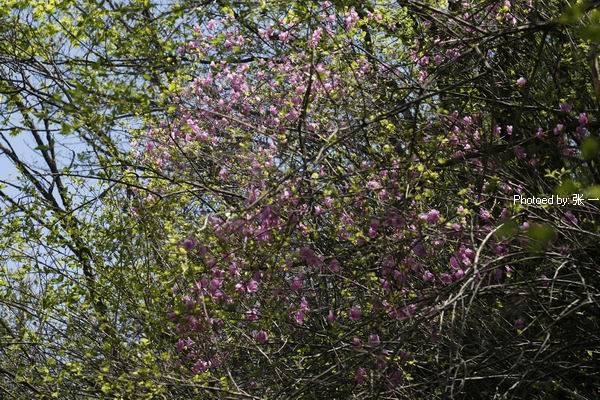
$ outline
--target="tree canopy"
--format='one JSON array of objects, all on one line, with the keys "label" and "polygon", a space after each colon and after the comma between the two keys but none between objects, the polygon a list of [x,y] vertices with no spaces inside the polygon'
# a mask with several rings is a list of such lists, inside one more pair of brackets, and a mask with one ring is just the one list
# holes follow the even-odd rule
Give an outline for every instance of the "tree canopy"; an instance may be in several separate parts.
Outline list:
[{"label": "tree canopy", "polygon": [[82,1],[3,1],[0,8],[0,113],[0,156],[12,165],[12,177],[1,177],[0,294],[0,389],[8,399],[159,398],[337,399],[342,398],[518,398],[595,399],[600,393],[598,200],[600,193],[598,164],[600,115],[600,4],[594,1],[312,1]]}]

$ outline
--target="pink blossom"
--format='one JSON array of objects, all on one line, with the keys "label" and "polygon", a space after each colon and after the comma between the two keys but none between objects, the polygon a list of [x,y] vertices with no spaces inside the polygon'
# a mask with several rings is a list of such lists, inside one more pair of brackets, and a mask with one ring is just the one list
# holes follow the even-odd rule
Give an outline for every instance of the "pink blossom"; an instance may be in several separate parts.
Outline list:
[{"label": "pink blossom", "polygon": [[367,187],[371,190],[376,190],[381,188],[381,184],[377,181],[372,180],[367,182]]},{"label": "pink blossom", "polygon": [[452,256],[450,259],[450,264],[453,269],[460,269],[460,265],[458,259],[456,257]]},{"label": "pink blossom", "polygon": [[299,325],[303,325],[305,316],[304,311],[300,310],[293,313],[294,321]]},{"label": "pink blossom", "polygon": [[492,216],[490,212],[486,209],[482,207],[480,210],[479,214],[482,219],[486,221],[488,221]]},{"label": "pink blossom", "polygon": [[578,223],[578,221],[574,214],[570,211],[566,211],[564,214],[564,216],[563,220],[572,225],[577,225]]},{"label": "pink blossom", "polygon": [[368,341],[370,346],[374,347],[379,346],[381,342],[378,334],[371,334],[370,336],[369,334],[369,339]]},{"label": "pink blossom", "polygon": [[390,374],[389,380],[392,386],[396,387],[402,384],[404,377],[403,372],[400,370],[396,370]]},{"label": "pink blossom", "polygon": [[464,271],[461,269],[459,269],[454,272],[454,278],[455,280],[459,280],[463,278],[464,276]]},{"label": "pink blossom", "polygon": [[536,138],[541,139],[545,138],[545,134],[542,128],[540,127],[539,126],[535,134]]},{"label": "pink blossom", "polygon": [[355,321],[357,321],[361,319],[362,317],[362,312],[360,308],[358,307],[352,307],[349,311],[349,316],[350,320]]},{"label": "pink blossom", "polygon": [[423,213],[419,215],[419,219],[425,221],[429,223],[437,223],[440,217],[440,213],[437,209],[433,209],[425,213]]},{"label": "pink blossom", "polygon": [[192,250],[194,248],[198,245],[198,241],[193,237],[185,238],[182,244],[184,248],[188,251]]},{"label": "pink blossom", "polygon": [[309,47],[314,48],[316,47],[321,39],[322,34],[323,30],[320,26],[319,28],[315,29],[312,34],[309,43]]},{"label": "pink blossom", "polygon": [[586,125],[588,122],[588,117],[586,113],[580,113],[579,116],[578,120],[581,125]]},{"label": "pink blossom", "polygon": [[522,160],[526,158],[527,156],[527,154],[522,146],[518,145],[516,147],[515,145],[514,151],[517,158]]},{"label": "pink blossom", "polygon": [[258,283],[256,280],[252,279],[247,283],[246,288],[248,293],[254,293],[258,291]]},{"label": "pink blossom", "polygon": [[559,107],[560,111],[564,113],[568,113],[572,110],[572,106],[569,104],[565,102],[561,102],[559,105]]},{"label": "pink blossom", "polygon": [[257,309],[254,308],[246,312],[246,319],[250,321],[257,321],[259,318],[259,314],[257,310]]},{"label": "pink blossom", "polygon": [[452,277],[450,274],[446,273],[442,273],[440,277],[440,279],[443,283],[447,285],[452,283],[453,281]]},{"label": "pink blossom", "polygon": [[517,79],[516,84],[521,87],[524,87],[527,83],[527,79],[523,77],[519,77],[521,78]]},{"label": "pink blossom", "polygon": [[199,360],[194,366],[192,369],[193,372],[197,374],[200,373],[207,371],[211,365],[210,361]]},{"label": "pink blossom", "polygon": [[228,271],[229,271],[231,277],[239,277],[240,275],[240,271],[238,266],[234,261],[229,267]]},{"label": "pink blossom", "polygon": [[554,134],[556,135],[560,134],[563,130],[564,129],[564,125],[562,124],[557,124],[553,130]]},{"label": "pink blossom", "polygon": [[229,176],[229,172],[227,168],[226,167],[222,167],[220,170],[218,175],[221,180],[227,180]]},{"label": "pink blossom", "polygon": [[514,326],[516,329],[521,330],[525,327],[525,321],[521,318],[520,318],[515,321]]},{"label": "pink blossom", "polygon": [[422,242],[417,242],[413,245],[412,250],[417,256],[421,257],[425,257],[427,256],[427,252],[425,248],[421,243]]},{"label": "pink blossom", "polygon": [[299,112],[297,110],[293,109],[291,111],[290,110],[286,116],[286,119],[291,122],[293,122],[297,120],[299,116]]},{"label": "pink blossom", "polygon": [[266,344],[268,341],[268,335],[266,331],[262,330],[255,332],[254,337],[256,341],[260,344]]},{"label": "pink blossom", "polygon": [[353,6],[349,11],[345,18],[344,23],[345,21],[345,26],[347,30],[351,30],[359,19],[359,15],[358,14],[355,10]]},{"label": "pink blossom", "polygon": [[368,229],[367,236],[370,238],[375,238],[377,235],[377,228],[371,225]]},{"label": "pink blossom", "polygon": [[305,297],[302,297],[301,299],[300,310],[304,311],[308,311],[309,310],[309,306],[308,302]]},{"label": "pink blossom", "polygon": [[367,376],[367,372],[365,368],[361,367],[357,369],[355,376],[356,381],[357,385],[362,385],[364,382]]},{"label": "pink blossom", "polygon": [[381,286],[383,290],[388,294],[391,289],[391,285],[389,281],[385,279],[381,279]]},{"label": "pink blossom", "polygon": [[245,286],[243,284],[238,282],[235,286],[234,289],[236,292],[240,293],[244,293],[245,291]]},{"label": "pink blossom", "polygon": [[337,259],[332,259],[329,263],[329,270],[330,268],[331,272],[336,273],[340,272],[341,268],[340,263]]},{"label": "pink blossom", "polygon": [[434,275],[429,271],[425,271],[423,274],[423,278],[422,276],[423,281],[428,282],[433,282],[434,280]]},{"label": "pink blossom", "polygon": [[288,32],[290,31],[282,31],[284,32],[280,32],[278,36],[278,39],[283,42],[287,42],[289,38],[290,33]]},{"label": "pink blossom", "polygon": [[337,320],[337,317],[333,311],[334,310],[329,310],[329,312],[326,318],[329,323],[332,324]]},{"label": "pink blossom", "polygon": [[296,291],[302,288],[303,284],[304,278],[302,274],[300,274],[300,275],[293,278],[291,285],[291,289],[295,291]]},{"label": "pink blossom", "polygon": [[187,339],[179,339],[176,344],[176,349],[181,352],[181,351],[188,350],[195,344],[193,340],[188,337]]},{"label": "pink blossom", "polygon": [[196,301],[194,301],[190,295],[185,295],[181,300],[182,303],[188,308],[194,308],[195,304],[196,306]]},{"label": "pink blossom", "polygon": [[461,245],[457,253],[458,257],[462,263],[462,264],[466,266],[470,266],[474,260],[475,256],[475,252],[471,249],[467,248],[463,245]]}]

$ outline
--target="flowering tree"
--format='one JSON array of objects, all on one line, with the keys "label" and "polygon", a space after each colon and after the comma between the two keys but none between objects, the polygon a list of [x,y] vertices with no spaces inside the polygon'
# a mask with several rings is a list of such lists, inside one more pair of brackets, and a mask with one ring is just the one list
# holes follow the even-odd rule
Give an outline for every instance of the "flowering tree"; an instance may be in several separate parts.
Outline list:
[{"label": "flowering tree", "polygon": [[513,197],[594,194],[596,143],[592,118],[597,109],[586,57],[594,38],[588,23],[596,17],[594,6],[584,5],[565,13],[561,2],[451,2],[447,9],[437,3],[405,2],[301,2],[222,7],[221,15],[195,28],[196,36],[178,50],[183,58],[196,62],[197,69],[175,84],[169,118],[138,141],[139,159],[179,188],[149,180],[149,185],[169,201],[160,203],[182,214],[169,228],[163,246],[173,255],[164,265],[176,274],[170,317],[180,359],[177,365],[200,382],[212,382],[247,395],[271,398],[373,397],[466,396],[592,396],[598,393],[597,366],[598,322],[595,205],[592,201],[561,207],[523,205]]},{"label": "flowering tree", "polygon": [[[135,1],[4,2],[0,18],[6,45],[0,45],[0,111],[6,127],[0,133],[0,154],[14,164],[22,179],[17,183],[1,182],[2,215],[0,301],[0,392],[12,398],[407,398],[598,398],[598,202],[598,133],[600,89],[597,2],[527,1],[297,1],[182,1],[169,4]],[[31,136],[41,164],[30,163],[13,147],[15,134]],[[65,158],[73,139],[81,142],[83,157]],[[552,205],[528,200],[553,198]]]}]

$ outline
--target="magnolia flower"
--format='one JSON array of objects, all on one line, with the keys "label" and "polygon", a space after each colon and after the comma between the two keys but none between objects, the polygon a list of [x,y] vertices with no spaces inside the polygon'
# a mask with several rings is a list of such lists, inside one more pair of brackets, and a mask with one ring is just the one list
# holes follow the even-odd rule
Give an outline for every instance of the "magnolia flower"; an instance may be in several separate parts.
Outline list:
[{"label": "magnolia flower", "polygon": [[536,138],[541,139],[543,139],[545,136],[543,129],[540,127],[539,126],[535,134]]},{"label": "magnolia flower", "polygon": [[525,326],[525,321],[521,318],[520,318],[515,321],[514,326],[515,328],[520,330],[524,328]]},{"label": "magnolia flower", "polygon": [[452,268],[457,270],[460,269],[460,264],[457,258],[453,256],[450,259],[450,264]]},{"label": "magnolia flower", "polygon": [[369,337],[369,345],[375,347],[380,345],[380,339],[379,335],[375,334],[371,334]]},{"label": "magnolia flower", "polygon": [[436,209],[432,209],[426,213],[423,213],[419,215],[419,219],[420,219],[429,223],[434,223],[438,221],[440,216],[440,212]]},{"label": "magnolia flower", "polygon": [[285,32],[280,32],[278,36],[278,39],[283,42],[287,42],[288,39],[290,34],[289,31],[283,31]]},{"label": "magnolia flower", "polygon": [[564,125],[559,123],[559,124],[556,125],[553,130],[554,134],[556,135],[560,134],[563,130],[564,129]]},{"label": "magnolia flower", "polygon": [[199,360],[194,366],[192,370],[193,370],[194,373],[201,373],[207,371],[211,365],[210,361]]},{"label": "magnolia flower", "polygon": [[189,251],[191,250],[198,245],[198,241],[195,238],[191,237],[184,239],[184,240],[182,244],[185,249],[185,250]]},{"label": "magnolia flower", "polygon": [[422,242],[418,242],[413,245],[412,250],[417,256],[421,257],[425,257],[427,256],[427,252],[425,248],[421,243]]},{"label": "magnolia flower", "polygon": [[256,280],[252,279],[247,283],[246,288],[248,293],[254,293],[258,291],[258,283]]},{"label": "magnolia flower", "polygon": [[268,342],[268,335],[266,331],[262,330],[255,332],[254,337],[257,342],[261,344],[264,344]]},{"label": "magnolia flower", "polygon": [[337,320],[337,317],[333,311],[334,310],[329,310],[329,312],[326,318],[329,323],[332,324]]},{"label": "magnolia flower", "polygon": [[482,219],[486,221],[490,219],[491,219],[492,215],[491,214],[488,210],[484,208],[480,208],[480,210],[479,214]]},{"label": "magnolia flower", "polygon": [[563,220],[564,220],[570,224],[573,225],[577,225],[578,223],[578,221],[574,214],[570,211],[566,211],[564,214],[564,216]]},{"label": "magnolia flower", "polygon": [[355,377],[356,381],[358,385],[362,385],[363,384],[365,379],[367,376],[367,371],[365,370],[366,369],[361,367],[357,369]]},{"label": "magnolia flower", "polygon": [[559,105],[560,111],[564,113],[569,113],[572,109],[571,105],[565,102],[561,102]]},{"label": "magnolia flower", "polygon": [[246,312],[246,319],[250,321],[256,321],[259,319],[259,315],[257,310],[255,309],[253,309]]},{"label": "magnolia flower", "polygon": [[454,278],[455,280],[459,280],[463,278],[464,276],[464,271],[461,269],[459,269],[454,272]]},{"label": "magnolia flower", "polygon": [[341,266],[339,261],[336,259],[332,259],[329,263],[329,268],[333,273],[337,273],[341,270]]},{"label": "magnolia flower", "polygon": [[302,288],[303,284],[303,276],[301,275],[298,276],[293,278],[291,285],[291,289],[295,291],[296,291]]},{"label": "magnolia flower", "polygon": [[181,351],[188,350],[192,346],[194,345],[194,341],[188,337],[187,339],[179,339],[176,344],[176,346],[177,350],[181,352]]},{"label": "magnolia flower", "polygon": [[319,41],[320,41],[323,30],[320,26],[319,28],[318,28],[312,33],[311,38],[309,42],[309,47],[314,48],[318,45]]},{"label": "magnolia flower", "polygon": [[302,325],[304,322],[305,315],[304,311],[301,310],[293,313],[294,320],[298,325]]},{"label": "magnolia flower", "polygon": [[349,311],[349,316],[350,320],[355,321],[356,321],[360,320],[362,316],[362,312],[360,308],[358,307],[352,307]]},{"label": "magnolia flower", "polygon": [[451,284],[453,280],[451,275],[447,273],[443,273],[440,278],[443,283],[446,284]]},{"label": "magnolia flower", "polygon": [[377,181],[373,180],[367,182],[367,187],[372,190],[376,190],[381,188],[381,184]]},{"label": "magnolia flower", "polygon": [[433,282],[434,278],[434,275],[429,271],[425,271],[423,274],[423,280],[426,282]]},{"label": "magnolia flower", "polygon": [[352,29],[360,18],[358,14],[355,10],[353,6],[346,16],[344,21],[346,29],[348,30]]}]

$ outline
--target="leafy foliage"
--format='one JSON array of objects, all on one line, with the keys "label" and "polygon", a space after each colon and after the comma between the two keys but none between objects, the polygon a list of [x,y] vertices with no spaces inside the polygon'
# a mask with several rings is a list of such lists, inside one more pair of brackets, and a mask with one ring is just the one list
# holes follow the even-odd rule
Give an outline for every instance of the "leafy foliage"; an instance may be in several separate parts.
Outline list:
[{"label": "leafy foliage", "polygon": [[[185,398],[594,398],[598,396],[598,206],[591,198],[597,193],[598,107],[594,27],[596,2],[571,5],[558,1],[387,2],[273,2],[216,2],[157,5],[147,2],[10,3],[1,18],[17,46],[0,50],[0,55],[10,61],[2,71],[3,117],[13,135],[31,134],[44,167],[25,162],[3,132],[1,150],[20,171],[19,197],[0,191],[5,206],[1,258],[8,260],[0,286],[4,350],[0,359],[1,389],[16,398]],[[565,206],[521,203],[516,196],[571,199]],[[63,149],[69,137],[78,139],[84,156],[66,161]],[[588,197],[579,205],[570,198],[580,193]]]}]

